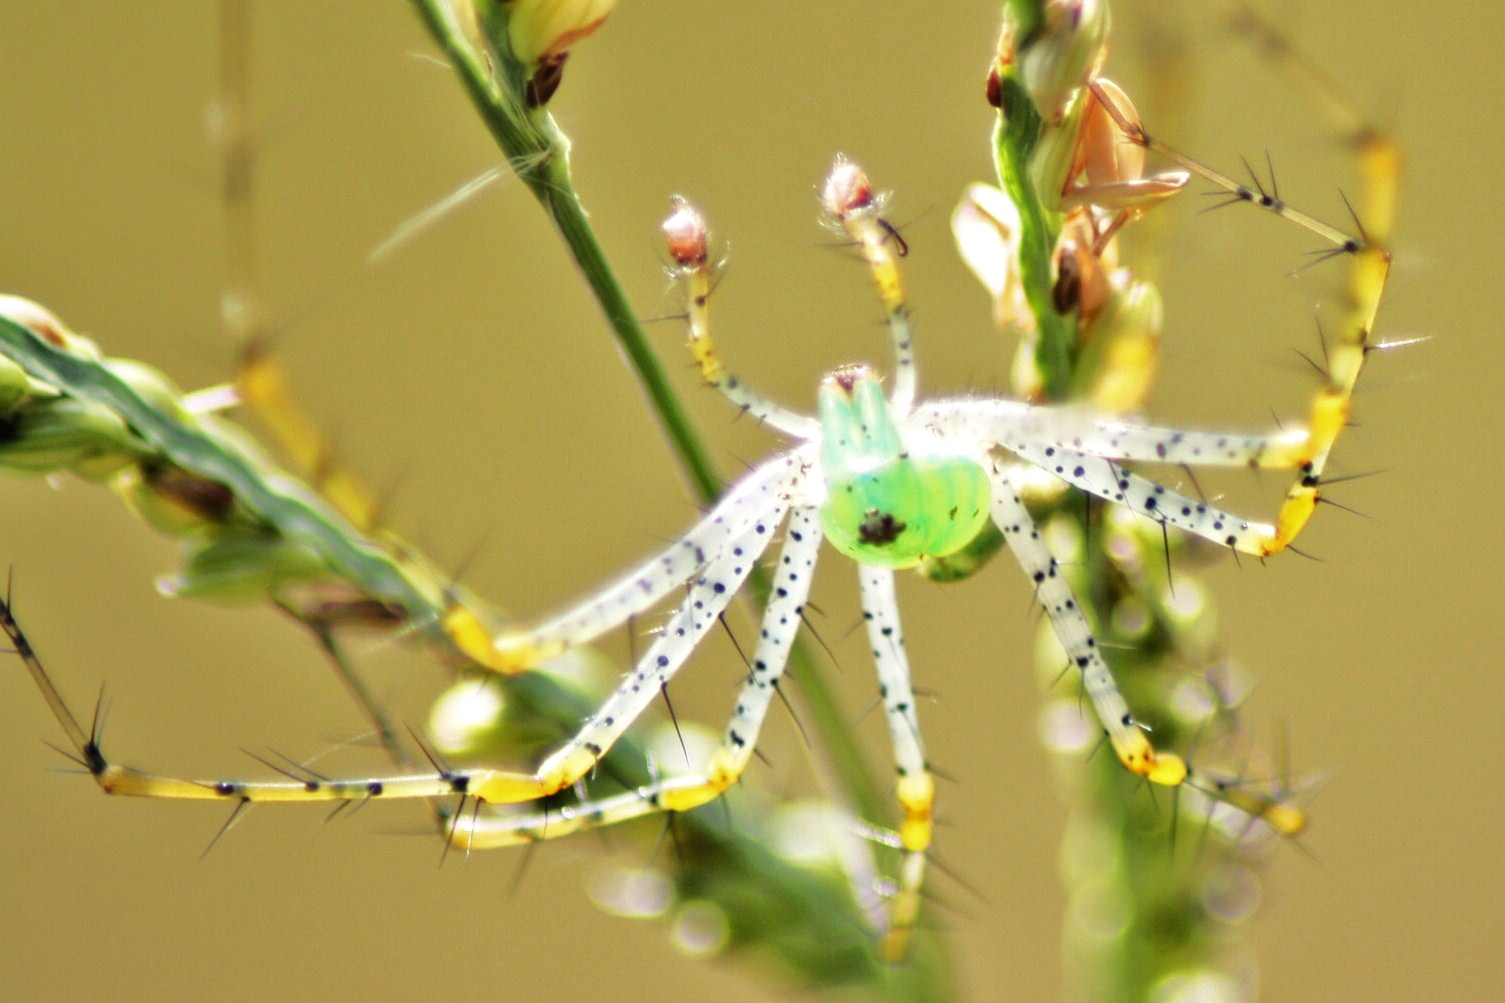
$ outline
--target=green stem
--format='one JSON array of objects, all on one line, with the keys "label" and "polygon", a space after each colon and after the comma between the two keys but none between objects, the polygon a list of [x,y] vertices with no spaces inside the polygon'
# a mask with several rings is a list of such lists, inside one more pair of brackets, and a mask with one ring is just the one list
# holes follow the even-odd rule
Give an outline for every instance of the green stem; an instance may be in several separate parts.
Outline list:
[{"label": "green stem", "polygon": [[429,31],[447,55],[484,123],[521,179],[550,214],[646,392],[682,466],[702,501],[712,502],[723,488],[695,429],[691,425],[618,280],[608,262],[573,185],[568,158],[568,142],[545,112],[526,110],[506,94],[488,70],[473,45],[447,13],[443,0],[412,0]]},{"label": "green stem", "polygon": [[1009,18],[1016,27],[1015,45],[1022,48],[1030,42],[1044,21],[1044,0],[1005,0],[1005,17]]},{"label": "green stem", "polygon": [[[1234,928],[1215,919],[1210,908],[1221,882],[1230,883],[1249,865],[1239,852],[1241,837],[1227,839],[1208,820],[1183,808],[1178,790],[1167,805],[1148,796],[1143,784],[1105,754],[1070,780],[1073,839],[1066,845],[1076,857],[1066,869],[1073,903],[1092,902],[1095,913],[1123,917],[1120,931],[1110,938],[1073,919],[1066,926],[1066,960],[1083,998],[1126,1003],[1165,994],[1168,981],[1178,975],[1216,971],[1235,936]],[[1174,609],[1170,562],[1182,544],[1143,525],[1132,530],[1089,519],[1074,491],[1056,502],[1049,517],[1070,519],[1085,550],[1063,564],[1074,596],[1088,617],[1119,686],[1137,718],[1154,725],[1156,747],[1192,758],[1194,752],[1210,753],[1224,737],[1219,692],[1209,682],[1205,699],[1219,710],[1198,719],[1179,698],[1192,683],[1185,666],[1203,664],[1212,658],[1198,640],[1206,629]],[[1039,335],[1035,359],[1048,397],[1054,402],[1081,398],[1093,378],[1092,363],[1103,348],[1107,325],[1087,325],[1078,337],[1075,322],[1054,310],[1050,254],[1059,234],[1060,215],[1041,204],[1027,168],[1044,124],[1020,78],[1019,64],[1045,26],[1040,0],[1006,0],[1016,51],[1001,73],[1001,116],[994,138],[999,176],[1021,215],[1020,275]],[[1177,823],[1200,830],[1191,849],[1177,852]],[[1175,579],[1194,593],[1198,585],[1178,566]],[[1053,676],[1057,665],[1041,666]]]},{"label": "green stem", "polygon": [[1000,81],[1001,109],[994,136],[995,165],[1001,184],[1020,214],[1019,268],[1022,287],[1037,328],[1036,362],[1047,399],[1060,402],[1069,396],[1072,368],[1071,347],[1075,339],[1074,324],[1055,310],[1052,293],[1053,277],[1052,256],[1059,232],[1059,214],[1047,210],[1038,198],[1027,167],[1039,136],[1041,121],[1016,69],[1011,67]]},{"label": "green stem", "polygon": [[551,182],[541,202],[550,213],[609,322],[672,445],[678,459],[702,501],[710,503],[722,492],[722,485],[704,449],[616,277],[570,183],[568,162],[563,156],[544,166]]}]

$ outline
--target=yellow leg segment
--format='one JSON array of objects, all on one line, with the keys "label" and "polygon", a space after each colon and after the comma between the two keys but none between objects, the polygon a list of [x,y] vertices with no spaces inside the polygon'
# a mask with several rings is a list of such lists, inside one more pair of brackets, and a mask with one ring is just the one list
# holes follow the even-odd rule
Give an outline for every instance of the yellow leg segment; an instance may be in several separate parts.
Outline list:
[{"label": "yellow leg segment", "polygon": [[727,375],[718,355],[710,333],[708,313],[708,303],[711,290],[711,277],[708,267],[703,264],[685,274],[687,306],[688,347],[704,381],[714,387],[721,388]]},{"label": "yellow leg segment", "polygon": [[309,476],[322,495],[357,528],[367,532],[376,527],[380,510],[367,486],[349,467],[339,461],[314,420],[290,392],[288,381],[280,365],[265,345],[253,343],[246,346],[238,362],[235,384],[241,402],[263,422],[297,467]]},{"label": "yellow leg segment", "polygon": [[917,384],[910,315],[894,248],[902,255],[908,248],[893,226],[881,215],[884,199],[874,193],[867,175],[858,165],[838,157],[827,179],[822,196],[826,211],[839,222],[850,238],[857,243],[867,264],[880,302],[885,312],[895,355],[895,374],[890,403],[898,417],[906,417],[914,405]]},{"label": "yellow leg segment", "polygon": [[1176,754],[1156,750],[1142,730],[1134,729],[1115,734],[1110,732],[1110,742],[1116,755],[1125,769],[1158,785],[1174,787],[1179,785],[1188,777],[1189,770],[1184,760]]},{"label": "yellow leg segment", "polygon": [[716,751],[709,764],[703,781],[683,787],[668,788],[659,795],[658,803],[664,810],[677,812],[690,810],[714,800],[736,783],[743,773],[750,757],[746,754],[739,755],[724,746]]},{"label": "yellow leg segment", "polygon": [[517,846],[559,838],[579,832],[616,824],[666,811],[681,812],[692,810],[716,799],[738,781],[750,757],[723,748],[717,752],[704,775],[674,777],[649,786],[598,799],[588,799],[571,805],[519,815],[484,815],[458,816],[448,830],[452,847],[466,851]]},{"label": "yellow leg segment", "polygon": [[741,409],[786,434],[804,440],[818,433],[818,424],[811,418],[797,414],[769,401],[727,372],[718,355],[711,334],[709,318],[709,301],[712,290],[715,270],[709,258],[707,226],[700,213],[683,198],[675,198],[673,211],[662,226],[668,250],[676,264],[670,273],[683,285],[686,299],[687,346],[704,381]]}]

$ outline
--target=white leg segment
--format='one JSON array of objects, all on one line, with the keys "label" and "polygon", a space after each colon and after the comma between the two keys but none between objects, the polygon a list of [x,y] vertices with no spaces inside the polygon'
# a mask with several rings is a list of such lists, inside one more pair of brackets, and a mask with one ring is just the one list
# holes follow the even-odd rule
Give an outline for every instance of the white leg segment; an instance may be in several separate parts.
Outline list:
[{"label": "white leg segment", "polygon": [[816,509],[800,508],[792,513],[748,675],[739,692],[736,707],[722,743],[701,775],[678,776],[607,798],[587,801],[551,811],[505,816],[470,816],[457,819],[452,838],[457,847],[476,849],[514,845],[566,835],[572,832],[664,811],[685,811],[714,799],[739,780],[749,762],[801,623],[822,535]]},{"label": "white leg segment", "polygon": [[891,569],[864,564],[859,569],[862,601],[867,634],[876,664],[882,705],[888,724],[898,772],[896,791],[902,812],[898,836],[904,852],[898,888],[890,913],[890,925],[884,944],[885,955],[896,959],[904,957],[918,914],[927,852],[933,833],[934,782],[925,757]]},{"label": "white leg segment", "polygon": [[1016,452],[1021,445],[1035,445],[1117,460],[1199,466],[1242,466],[1265,469],[1292,469],[1309,460],[1311,436],[1306,428],[1296,427],[1270,434],[1183,431],[1106,419],[1084,408],[1069,406],[1033,406],[1010,400],[971,399],[930,402],[917,410],[917,417],[930,418],[943,427],[964,426],[974,434]]},{"label": "white leg segment", "polygon": [[703,259],[677,269],[677,275],[685,285],[687,300],[686,312],[689,349],[701,372],[703,379],[733,404],[762,422],[796,439],[810,439],[819,434],[819,423],[814,418],[799,414],[769,400],[726,370],[720,361],[711,333],[709,314],[709,303],[713,279],[709,263]]},{"label": "white leg segment", "polygon": [[644,612],[685,582],[734,541],[762,525],[770,535],[777,520],[770,515],[777,509],[780,513],[803,479],[807,460],[800,451],[785,453],[747,475],[713,510],[682,539],[604,589],[536,628],[505,631],[494,640],[494,661],[487,666],[502,672],[526,670],[576,644],[584,643]]},{"label": "white leg segment", "polygon": [[588,720],[575,737],[542,762],[535,773],[546,786],[562,790],[591,771],[602,756],[655,699],[727,608],[770,542],[787,507],[781,499],[748,530],[713,557],[664,626],[660,634],[616,690]]},{"label": "white leg segment", "polygon": [[725,744],[738,773],[745,767],[755,746],[769,707],[785,670],[791,646],[803,621],[804,606],[812,583],[815,564],[823,536],[817,508],[796,508],[790,516],[785,543],[773,576],[772,591],[763,619],[748,676],[741,690],[725,736]]},{"label": "white leg segment", "polygon": [[896,238],[891,226],[878,214],[877,205],[872,205],[842,216],[840,220],[850,236],[858,243],[867,262],[884,309],[895,357],[894,381],[890,396],[890,402],[896,417],[901,419],[912,411],[917,392],[917,375],[913,347],[913,329],[909,307],[903,291],[899,268],[892,246]]},{"label": "white leg segment", "polygon": [[1129,471],[1117,462],[1050,447],[1026,445],[1013,450],[1023,459],[1044,469],[1072,485],[1162,524],[1169,525],[1238,551],[1256,556],[1266,556],[1277,550],[1275,525],[1253,522],[1162,486]]},{"label": "white leg segment", "polygon": [[1157,753],[1134,718],[1107,665],[1087,619],[1023,503],[1006,469],[992,466],[992,515],[1008,546],[1034,584],[1036,599],[1041,603],[1069,659],[1080,670],[1083,688],[1124,767],[1159,784],[1178,785],[1186,776],[1185,764],[1173,754]]},{"label": "white leg segment", "polygon": [[823,206],[858,246],[867,264],[886,317],[895,353],[895,372],[889,400],[896,419],[902,420],[911,413],[915,401],[917,381],[914,359],[911,318],[896,257],[907,253],[907,248],[897,231],[881,214],[884,199],[873,191],[869,178],[858,165],[838,155],[822,191]]}]

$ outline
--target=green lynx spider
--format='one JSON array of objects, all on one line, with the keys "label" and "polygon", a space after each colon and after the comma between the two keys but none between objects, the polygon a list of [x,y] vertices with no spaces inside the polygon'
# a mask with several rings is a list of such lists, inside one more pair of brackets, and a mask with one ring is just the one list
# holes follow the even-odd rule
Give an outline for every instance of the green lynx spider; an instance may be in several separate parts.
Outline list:
[{"label": "green lynx spider", "polygon": [[[901,956],[919,911],[919,894],[933,829],[934,786],[924,751],[894,589],[894,571],[963,549],[990,518],[1029,577],[1115,753],[1126,769],[1159,785],[1178,786],[1190,773],[1181,758],[1155,749],[1120,693],[1084,615],[1020,497],[1020,474],[1028,464],[1151,519],[1260,558],[1286,548],[1317,505],[1322,468],[1346,417],[1352,388],[1366,353],[1367,324],[1347,333],[1330,351],[1330,381],[1314,398],[1308,424],[1265,435],[1180,431],[1108,420],[1079,409],[1035,406],[977,395],[917,403],[911,329],[892,234],[868,179],[858,166],[839,157],[823,189],[824,209],[862,251],[883,305],[896,359],[891,390],[865,365],[842,366],[821,382],[818,418],[799,415],[768,401],[722,368],[711,340],[707,315],[712,276],[705,224],[695,210],[680,200],[663,228],[686,294],[690,347],[705,380],[735,404],[797,444],[753,469],[686,535],[612,584],[541,624],[488,639],[485,663],[496,672],[519,672],[621,625],[683,587],[688,592],[631,672],[575,735],[528,774],[481,768],[357,780],[199,781],[157,776],[110,762],[62,704],[7,608],[0,619],[99,785],[108,793],[237,802],[298,802],[458,796],[493,805],[534,802],[578,785],[664,688],[729,605],[783,525],[785,530],[757,643],[723,741],[701,773],[669,777],[619,795],[510,816],[456,812],[449,839],[467,849],[524,844],[662,811],[683,812],[713,800],[737,782],[747,766],[800,624],[822,538],[858,563],[865,622],[897,764],[901,820],[894,841],[905,853],[885,943],[889,956]],[[1126,471],[1123,462],[1294,469],[1298,474],[1273,524],[1248,521]]]}]

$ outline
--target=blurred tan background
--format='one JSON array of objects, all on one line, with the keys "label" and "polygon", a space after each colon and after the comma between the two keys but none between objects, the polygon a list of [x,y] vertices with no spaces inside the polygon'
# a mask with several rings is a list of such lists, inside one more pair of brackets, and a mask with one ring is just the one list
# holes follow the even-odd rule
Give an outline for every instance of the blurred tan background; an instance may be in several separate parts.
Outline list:
[{"label": "blurred tan background", "polygon": [[[1267,1000],[1502,999],[1502,697],[1495,640],[1501,577],[1501,208],[1497,15],[1476,4],[1277,3],[1297,42],[1397,133],[1409,160],[1382,338],[1432,335],[1427,345],[1373,358],[1336,473],[1387,469],[1334,495],[1374,518],[1323,510],[1303,545],[1326,559],[1212,568],[1228,653],[1262,680],[1250,714],[1268,745],[1284,725],[1296,767],[1332,769],[1304,848],[1273,853],[1254,930]],[[467,582],[500,605],[535,616],[613,574],[694,518],[686,487],[564,252],[521,187],[495,188],[375,266],[366,257],[393,228],[498,159],[405,3],[259,4],[252,81],[264,143],[258,211],[265,289],[290,367],[352,462],[395,493],[394,524],[454,567],[479,546]],[[497,852],[440,868],[419,809],[388,803],[326,827],[321,809],[256,810],[202,862],[197,859],[223,818],[218,808],[104,800],[85,779],[55,775],[57,728],[18,665],[0,670],[0,994],[12,999],[270,998],[765,999],[734,962],[705,964],[676,954],[662,926],[607,917],[588,902],[580,876],[602,857],[588,837],[543,847],[514,893],[518,855]],[[819,373],[852,358],[885,359],[865,278],[815,225],[814,188],[836,150],[860,157],[904,221],[927,391],[1005,385],[1009,353],[950,243],[946,217],[965,182],[990,176],[981,77],[995,31],[997,3],[624,3],[611,23],[575,54],[555,111],[575,139],[577,179],[609,252],[643,315],[669,313],[655,237],[670,192],[695,197],[731,246],[731,269],[716,298],[719,332],[729,363],[770,394],[808,408]],[[204,115],[217,75],[214,5],[56,5],[1,5],[0,287],[42,301],[116,353],[156,362],[189,387],[222,379],[233,354],[217,324],[224,233]],[[173,545],[135,523],[111,496],[81,482],[0,484],[0,561],[15,565],[21,617],[65,692],[81,707],[107,682],[113,754],[144,766],[200,774],[256,772],[240,748],[310,755],[363,727],[313,648],[271,614],[163,601],[151,581],[173,565]],[[1063,815],[1037,741],[1028,590],[1005,558],[977,580],[945,588],[905,580],[901,596],[918,683],[940,694],[923,712],[935,762],[960,780],[943,788],[941,853],[991,904],[936,881],[965,911],[946,919],[970,998],[1054,999],[1062,994],[1056,848]],[[1313,381],[1291,349],[1313,347],[1312,308],[1337,294],[1333,267],[1286,277],[1310,239],[1239,209],[1199,216],[1197,195],[1172,207],[1163,278],[1169,317],[1154,417],[1171,424],[1261,427],[1298,410]],[[1151,20],[1122,4],[1110,73],[1128,82],[1152,131],[1161,112],[1181,146],[1229,169],[1271,151],[1287,198],[1341,223],[1345,157],[1298,94],[1193,4],[1158,5]],[[651,329],[724,472],[777,446],[679,366],[679,329]],[[415,723],[442,673],[412,652],[363,652],[375,688]],[[719,728],[734,656],[724,647],[692,664],[680,700]],[[1173,29],[1193,50],[1179,105],[1150,95],[1145,45]],[[827,552],[821,602],[838,637],[857,612],[850,568]],[[839,649],[853,718],[873,689],[861,644]],[[805,768],[785,722],[770,741],[774,785]],[[375,752],[355,753],[355,770],[385,768]]]}]

